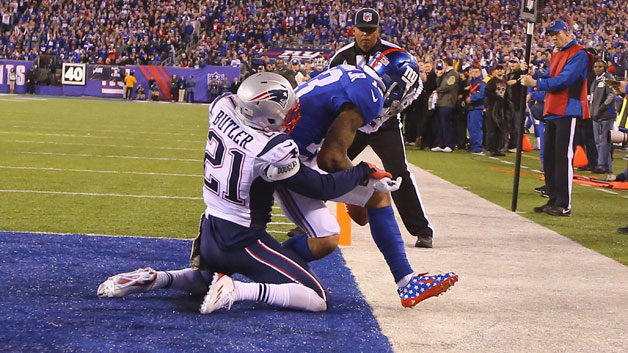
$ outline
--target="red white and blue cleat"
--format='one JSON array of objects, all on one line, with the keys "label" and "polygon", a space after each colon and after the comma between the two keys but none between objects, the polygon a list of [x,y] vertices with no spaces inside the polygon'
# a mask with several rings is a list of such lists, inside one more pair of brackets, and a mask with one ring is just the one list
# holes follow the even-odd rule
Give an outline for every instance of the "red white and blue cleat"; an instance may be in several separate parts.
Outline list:
[{"label": "red white and blue cleat", "polygon": [[440,295],[446,291],[458,281],[458,275],[454,272],[449,272],[449,273],[430,276],[426,273],[414,275],[408,284],[398,290],[402,306],[411,308],[420,302],[431,297]]}]

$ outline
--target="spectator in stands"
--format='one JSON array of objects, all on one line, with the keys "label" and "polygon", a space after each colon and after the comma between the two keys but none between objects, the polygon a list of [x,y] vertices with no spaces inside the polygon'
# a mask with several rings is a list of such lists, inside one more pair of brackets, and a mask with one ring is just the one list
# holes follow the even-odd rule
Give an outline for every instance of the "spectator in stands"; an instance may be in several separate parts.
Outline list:
[{"label": "spectator in stands", "polygon": [[178,96],[179,92],[178,87],[178,79],[176,74],[173,74],[169,83],[169,88],[171,96],[171,101],[173,102],[177,102],[178,100]]},{"label": "spectator in stands", "polygon": [[459,75],[453,67],[453,60],[447,57],[442,60],[439,60],[436,65],[437,87],[436,118],[437,116],[437,131],[435,143],[436,147],[432,148],[432,151],[441,152],[451,152],[455,149],[456,141],[454,115],[454,109],[457,103],[458,95],[458,85]]},{"label": "spectator in stands", "polygon": [[196,82],[193,75],[191,75],[189,79],[186,82],[185,94],[185,98],[186,102],[191,103],[195,102],[194,101],[194,97],[196,85]]},{"label": "spectator in stands", "polygon": [[612,80],[615,78],[606,71],[606,62],[600,58],[594,61],[593,70],[595,74],[595,78],[590,87],[591,103],[591,116],[593,123],[593,132],[598,155],[597,166],[593,171],[595,173],[613,173],[612,152],[612,143],[609,142],[607,137],[610,130],[613,130],[616,117],[615,104],[616,95],[613,89],[605,83],[606,79]]},{"label": "spectator in stands", "polygon": [[459,74],[458,89],[458,95],[456,105],[453,112],[454,118],[456,148],[466,150],[468,142],[467,133],[467,119],[468,109],[466,99],[469,95],[469,65],[465,64]]}]

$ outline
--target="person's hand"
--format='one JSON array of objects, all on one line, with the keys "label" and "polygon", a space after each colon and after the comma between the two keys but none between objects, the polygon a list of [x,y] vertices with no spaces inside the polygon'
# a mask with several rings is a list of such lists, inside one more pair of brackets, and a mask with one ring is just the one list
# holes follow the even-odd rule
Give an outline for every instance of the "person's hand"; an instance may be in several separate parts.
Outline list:
[{"label": "person's hand", "polygon": [[535,87],[537,83],[537,79],[536,81],[532,76],[528,75],[521,75],[520,80],[522,85],[529,87]]},{"label": "person's hand", "polygon": [[402,180],[401,176],[394,180],[388,177],[384,177],[376,181],[373,185],[374,189],[379,192],[386,193],[396,191],[398,190],[401,184]]},{"label": "person's hand", "polygon": [[517,80],[513,79],[510,80],[508,80],[507,83],[510,87],[511,86],[517,83]]},{"label": "person's hand", "polygon": [[530,102],[532,100],[531,97],[531,93],[528,93],[526,96],[526,102]]},{"label": "person's hand", "polygon": [[470,105],[471,101],[470,97],[467,97],[465,101],[468,105],[469,103]]},{"label": "person's hand", "polygon": [[363,162],[369,167],[370,173],[369,177],[373,179],[377,179],[378,180],[384,178],[392,178],[392,175],[388,172],[371,163],[367,162]]},{"label": "person's hand", "polygon": [[526,70],[527,72],[528,65],[526,61],[524,59],[520,64],[520,66],[521,70],[525,72]]},{"label": "person's hand", "polygon": [[621,81],[617,84],[609,84],[610,87],[614,90],[616,94],[625,94],[626,92],[626,85],[628,81]]}]

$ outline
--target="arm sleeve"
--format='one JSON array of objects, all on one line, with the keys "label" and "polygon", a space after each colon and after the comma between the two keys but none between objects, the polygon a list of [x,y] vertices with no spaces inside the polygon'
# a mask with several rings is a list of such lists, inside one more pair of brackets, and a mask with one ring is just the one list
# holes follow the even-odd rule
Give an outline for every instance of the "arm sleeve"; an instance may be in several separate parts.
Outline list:
[{"label": "arm sleeve", "polygon": [[567,63],[559,75],[548,78],[540,78],[537,82],[537,87],[539,90],[550,91],[561,91],[571,86],[588,71],[588,63],[589,59],[588,56],[584,50],[580,50],[571,58],[567,62]]},{"label": "arm sleeve", "polygon": [[545,92],[543,91],[533,91],[529,94],[531,94],[531,99],[535,101],[543,101],[545,98]]},{"label": "arm sleeve", "polygon": [[322,200],[326,200],[333,199],[345,194],[353,189],[369,177],[370,170],[366,163],[362,162],[355,167],[345,170],[327,174],[321,174],[317,171],[302,164],[297,174],[287,179],[282,180],[277,182],[293,191],[310,198]]},{"label": "arm sleeve", "polygon": [[353,81],[351,85],[345,86],[346,93],[346,99],[336,99],[334,102],[336,105],[338,112],[343,103],[349,102],[355,105],[364,119],[364,125],[366,125],[379,116],[383,108],[383,98],[381,93],[373,83],[373,79],[367,76],[367,78],[360,78]]}]

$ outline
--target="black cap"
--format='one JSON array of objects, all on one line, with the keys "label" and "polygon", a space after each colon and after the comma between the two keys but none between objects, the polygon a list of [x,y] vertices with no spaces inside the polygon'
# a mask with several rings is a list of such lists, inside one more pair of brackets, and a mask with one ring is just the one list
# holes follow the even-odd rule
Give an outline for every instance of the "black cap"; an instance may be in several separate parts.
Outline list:
[{"label": "black cap", "polygon": [[363,8],[356,13],[354,21],[354,25],[359,28],[363,27],[366,28],[379,28],[379,15],[377,11],[371,8]]}]

